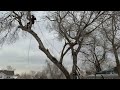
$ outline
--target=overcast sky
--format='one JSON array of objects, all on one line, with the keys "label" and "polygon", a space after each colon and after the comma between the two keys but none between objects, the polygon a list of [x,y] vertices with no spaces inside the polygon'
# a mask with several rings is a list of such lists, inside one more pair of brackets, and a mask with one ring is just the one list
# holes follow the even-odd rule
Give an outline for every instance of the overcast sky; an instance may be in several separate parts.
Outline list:
[{"label": "overcast sky", "polygon": [[[14,73],[29,72],[31,70],[39,71],[43,69],[44,68],[46,64],[45,63],[46,59],[48,59],[45,54],[38,49],[38,45],[34,38],[31,35],[27,34],[27,37],[22,37],[14,43],[12,44],[6,45],[8,44],[4,44],[2,48],[0,48],[0,67],[5,70],[6,66],[10,65],[17,70],[14,71],[16,72]],[[55,32],[49,32],[49,31],[44,24],[45,24],[44,20],[42,19],[41,19],[45,14],[45,12],[41,11],[39,12],[34,12],[35,17],[36,15],[37,20],[34,25],[33,28],[33,29],[40,37],[46,47],[49,48],[52,54],[53,55],[58,58],[59,58],[60,54],[61,53],[59,53],[62,47],[62,42],[57,40],[55,37],[57,37],[56,36]],[[71,67],[71,58],[69,54],[65,57],[65,63],[63,63],[67,65],[67,67],[68,69],[70,65]],[[29,59],[28,58],[28,54],[29,46],[30,44]]]}]

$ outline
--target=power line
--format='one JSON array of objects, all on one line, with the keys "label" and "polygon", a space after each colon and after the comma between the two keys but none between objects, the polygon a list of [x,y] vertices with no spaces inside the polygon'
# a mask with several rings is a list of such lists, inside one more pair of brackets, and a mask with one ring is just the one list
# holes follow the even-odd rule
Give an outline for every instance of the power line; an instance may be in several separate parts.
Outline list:
[{"label": "power line", "polygon": [[28,58],[27,56],[28,64],[29,66],[30,61],[30,57],[29,59],[30,55],[30,48],[32,37],[30,34],[30,40],[28,50],[28,56],[27,54]]},{"label": "power line", "polygon": [[[59,54],[59,51],[46,39],[40,28],[39,24],[38,23],[38,28],[39,28],[41,33],[44,38],[43,38],[47,46],[46,40],[49,44],[49,45],[53,46],[51,47],[55,49],[54,50]],[[27,61],[28,59],[28,66],[30,62],[30,48],[32,37],[33,36],[30,36],[30,40],[28,50]]]},{"label": "power line", "polygon": [[38,28],[39,28],[41,33],[44,38],[49,44],[50,45],[51,45],[53,49],[54,47],[54,49],[59,55],[59,51],[47,40],[47,37],[46,39],[43,33],[40,28],[39,24],[38,23]]},{"label": "power line", "polygon": [[30,36],[30,39],[28,51],[28,65],[29,63],[29,58],[30,60],[29,56],[30,52],[30,48],[32,36]]}]

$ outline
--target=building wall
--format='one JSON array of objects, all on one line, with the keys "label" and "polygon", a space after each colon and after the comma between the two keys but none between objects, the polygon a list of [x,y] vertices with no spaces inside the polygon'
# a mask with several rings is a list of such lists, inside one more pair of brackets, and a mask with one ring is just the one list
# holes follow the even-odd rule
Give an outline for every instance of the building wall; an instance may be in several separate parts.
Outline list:
[{"label": "building wall", "polygon": [[7,77],[4,73],[0,73],[0,79],[5,79]]},{"label": "building wall", "polygon": [[0,73],[0,79],[12,79],[13,77],[14,76],[3,74],[5,73]]}]

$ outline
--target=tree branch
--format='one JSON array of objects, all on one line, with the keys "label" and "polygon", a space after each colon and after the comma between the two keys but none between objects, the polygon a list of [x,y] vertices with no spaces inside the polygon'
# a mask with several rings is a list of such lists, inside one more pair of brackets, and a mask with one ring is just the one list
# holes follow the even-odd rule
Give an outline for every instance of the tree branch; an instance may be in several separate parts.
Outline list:
[{"label": "tree branch", "polygon": [[67,45],[66,41],[65,43],[62,50],[59,63],[62,64],[64,55],[65,55],[64,52],[65,48]]},{"label": "tree branch", "polygon": [[39,49],[44,52],[49,59],[63,72],[67,79],[70,79],[70,77],[69,73],[65,68],[64,66],[60,64],[56,58],[52,55],[51,54],[48,49],[45,48],[41,40],[37,34],[32,30],[31,29],[31,28],[28,29],[24,26],[23,26],[20,18],[16,18],[20,21],[18,21],[20,26],[19,28],[23,29],[22,30],[27,32],[33,36],[38,43],[39,45]]}]

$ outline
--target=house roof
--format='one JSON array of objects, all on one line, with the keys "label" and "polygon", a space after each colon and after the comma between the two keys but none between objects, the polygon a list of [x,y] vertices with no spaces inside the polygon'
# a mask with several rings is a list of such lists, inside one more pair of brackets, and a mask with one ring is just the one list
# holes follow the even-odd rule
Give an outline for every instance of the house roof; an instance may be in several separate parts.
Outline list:
[{"label": "house roof", "polygon": [[14,75],[14,71],[2,70],[0,70],[0,73],[3,73],[7,75]]}]

